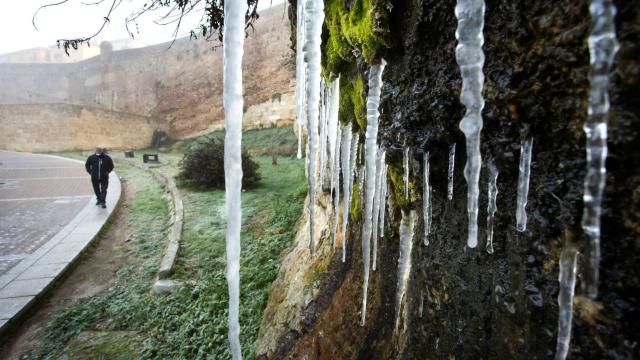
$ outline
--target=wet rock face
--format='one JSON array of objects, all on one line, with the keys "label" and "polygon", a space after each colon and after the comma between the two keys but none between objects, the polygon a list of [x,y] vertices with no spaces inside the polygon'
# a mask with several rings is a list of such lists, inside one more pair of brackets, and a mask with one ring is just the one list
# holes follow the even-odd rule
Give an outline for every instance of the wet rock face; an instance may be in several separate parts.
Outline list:
[{"label": "wet rock face", "polygon": [[[334,260],[327,269],[326,279],[340,279],[318,289],[332,300],[319,311],[305,317],[305,326],[276,358],[444,359],[546,359],[554,356],[557,331],[558,259],[564,243],[571,240],[581,247],[587,242],[580,226],[585,168],[585,137],[581,126],[587,118],[589,54],[587,43],[590,27],[588,1],[487,0],[484,32],[485,42],[484,128],[481,135],[483,164],[480,181],[479,244],[474,250],[466,246],[467,231],[466,184],[463,175],[466,141],[457,126],[465,111],[459,100],[461,77],[456,61],[454,0],[394,1],[389,18],[390,47],[383,56],[388,62],[383,79],[379,142],[387,148],[392,200],[384,238],[379,240],[378,271],[371,273],[366,326],[358,326],[362,288],[361,221],[350,222],[348,262],[340,267]],[[574,304],[574,325],[569,359],[632,359],[639,356],[637,312],[640,307],[636,294],[640,292],[640,152],[637,147],[640,129],[640,21],[640,9],[635,1],[619,0],[616,24],[620,48],[612,76],[608,169],[603,207],[600,293],[595,302],[581,296],[579,277]],[[397,314],[395,303],[401,211],[422,210],[422,153],[429,150],[433,215],[429,247],[422,244],[423,224],[419,220],[415,229],[412,272],[407,291],[407,332],[393,332]],[[516,198],[521,141],[533,137],[527,231],[516,232]],[[488,172],[485,164],[492,157],[499,171],[497,205],[494,226],[494,255],[485,252]],[[449,145],[457,143],[453,201],[447,201],[447,173]],[[405,142],[410,148],[410,202],[404,199],[402,180],[402,149]],[[349,66],[365,79],[368,66],[358,56]]]},{"label": "wet rock face", "polygon": [[[381,134],[387,147],[399,149],[386,155],[397,162],[402,158],[400,148],[405,140],[413,148],[412,177],[413,184],[422,184],[420,166],[421,152],[428,148],[431,155],[431,183],[433,187],[433,219],[431,245],[416,247],[412,295],[412,318],[406,355],[412,359],[432,353],[434,359],[454,355],[459,358],[548,358],[554,354],[557,328],[558,256],[566,238],[583,245],[587,241],[580,227],[585,159],[583,124],[587,116],[589,54],[587,44],[590,22],[588,2],[512,1],[487,1],[485,24],[485,79],[482,142],[483,165],[491,156],[499,168],[497,208],[493,256],[486,253],[487,168],[482,167],[478,248],[466,249],[466,184],[464,180],[465,144],[457,125],[465,111],[458,99],[461,83],[460,73],[455,62],[455,1],[404,2],[392,11],[391,33],[396,35],[396,46],[385,56],[389,64],[384,75]],[[627,320],[639,311],[637,300],[629,294],[638,290],[638,215],[639,152],[633,149],[640,125],[638,105],[631,104],[638,94],[640,12],[628,1],[618,1],[617,29],[621,46],[613,79],[607,184],[604,201],[600,297],[594,302],[577,296],[571,354],[574,358],[627,358],[638,352],[634,345],[639,326]],[[526,233],[515,231],[516,191],[521,140],[534,138]],[[448,144],[457,142],[457,152],[453,201],[446,200],[446,183]],[[421,296],[425,299],[422,318],[417,314]],[[421,208],[419,198],[408,206]]]}]

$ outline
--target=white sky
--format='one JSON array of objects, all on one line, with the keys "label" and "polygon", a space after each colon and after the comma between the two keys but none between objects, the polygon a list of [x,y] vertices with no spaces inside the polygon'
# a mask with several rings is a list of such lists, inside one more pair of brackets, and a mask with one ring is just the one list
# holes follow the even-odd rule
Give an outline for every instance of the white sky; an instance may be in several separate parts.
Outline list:
[{"label": "white sky", "polygon": [[[12,52],[37,47],[45,47],[55,45],[56,40],[62,38],[75,38],[93,35],[99,28],[112,3],[112,0],[105,0],[97,5],[83,5],[97,2],[100,0],[69,0],[64,4],[43,9],[39,12],[36,19],[37,31],[32,24],[32,18],[37,9],[42,5],[62,1],[60,0],[0,0],[0,54]],[[111,21],[105,28],[96,40],[92,41],[92,46],[98,45],[101,40],[116,40],[125,39],[129,37],[124,24],[127,16],[133,11],[141,8],[147,0],[122,0],[121,5],[111,14]],[[145,14],[139,21],[139,33],[135,35],[135,26],[130,24],[130,30],[134,31],[135,38],[149,45],[171,40],[175,26],[171,25],[162,26],[155,23],[167,10],[160,10]],[[179,36],[187,36],[189,32],[199,21],[202,15],[202,11],[194,11],[189,17],[183,20]],[[259,0],[258,10],[262,10],[272,5],[280,4],[285,0]]]}]

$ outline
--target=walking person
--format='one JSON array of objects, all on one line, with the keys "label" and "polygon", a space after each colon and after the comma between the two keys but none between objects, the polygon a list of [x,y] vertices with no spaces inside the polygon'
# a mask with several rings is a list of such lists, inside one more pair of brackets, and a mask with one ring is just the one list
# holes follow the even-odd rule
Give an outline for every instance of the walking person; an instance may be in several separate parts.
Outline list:
[{"label": "walking person", "polygon": [[105,153],[105,148],[97,147],[94,154],[88,157],[85,166],[86,170],[91,176],[91,180],[97,200],[96,205],[106,208],[106,199],[109,177],[110,172],[112,171],[114,167],[112,159]]}]

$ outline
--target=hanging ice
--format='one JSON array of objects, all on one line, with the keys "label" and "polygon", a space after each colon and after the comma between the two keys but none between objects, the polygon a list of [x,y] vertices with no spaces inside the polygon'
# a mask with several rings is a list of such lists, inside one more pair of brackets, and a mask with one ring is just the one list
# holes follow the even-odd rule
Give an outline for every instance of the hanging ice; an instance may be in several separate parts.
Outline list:
[{"label": "hanging ice", "polygon": [[449,153],[448,172],[448,178],[447,197],[450,202],[453,198],[454,184],[453,185],[454,175],[455,160],[456,148],[456,143],[450,145]]},{"label": "hanging ice", "polygon": [[593,299],[597,297],[599,272],[600,252],[600,224],[602,195],[606,180],[607,134],[607,121],[610,104],[608,90],[610,70],[619,47],[616,37],[614,20],[616,13],[616,8],[612,0],[592,0],[590,7],[592,22],[592,30],[588,40],[590,52],[590,71],[589,75],[590,87],[588,118],[583,127],[587,140],[586,148],[587,172],[584,183],[582,228],[590,240],[585,252],[586,260],[586,267],[584,273],[583,289],[586,295]]},{"label": "hanging ice", "polygon": [[225,122],[225,147],[224,151],[225,183],[225,207],[227,223],[226,234],[226,247],[227,265],[226,274],[229,291],[229,334],[228,334],[232,358],[236,360],[242,358],[242,354],[239,336],[240,332],[239,317],[239,297],[240,289],[239,285],[240,255],[241,203],[242,170],[241,151],[242,124],[243,112],[242,59],[245,34],[245,14],[247,10],[247,3],[243,1],[228,1],[224,5],[225,26],[223,32],[223,82]]},{"label": "hanging ice", "polygon": [[396,294],[396,318],[395,331],[399,330],[401,319],[405,319],[404,324],[406,328],[406,307],[405,305],[404,310],[402,305],[405,298],[412,265],[411,260],[415,219],[415,211],[411,210],[407,219],[405,212],[402,213],[402,219],[400,227],[400,252],[398,262],[398,280]]},{"label": "hanging ice", "polygon": [[531,155],[533,139],[528,139],[521,144],[521,151],[519,167],[519,173],[517,191],[516,227],[518,231],[523,232],[526,230],[527,220],[526,208],[529,188],[530,171]]},{"label": "hanging ice", "polygon": [[488,165],[489,176],[488,183],[488,195],[487,218],[487,238],[486,249],[487,253],[492,254],[494,253],[493,244],[493,233],[494,217],[497,210],[497,206],[496,202],[498,190],[497,189],[497,178],[499,173],[497,169],[492,160],[489,160]]},{"label": "hanging ice", "polygon": [[324,21],[324,5],[323,0],[305,0],[305,41],[303,49],[304,53],[304,59],[307,64],[306,73],[306,108],[307,130],[309,139],[308,144],[308,185],[309,201],[308,205],[310,224],[310,240],[309,247],[311,255],[315,255],[314,223],[315,215],[316,171],[316,162],[318,134],[319,106],[321,71],[320,65],[321,49],[321,41],[322,25]]},{"label": "hanging ice", "polygon": [[331,189],[331,194],[334,204],[334,217],[333,228],[334,250],[337,245],[337,234],[339,219],[340,190],[339,188],[340,158],[340,154],[341,140],[342,136],[340,127],[338,127],[336,135],[336,142],[334,150],[334,160],[332,168]]},{"label": "hanging ice", "polygon": [[[381,190],[379,210],[379,219],[378,221],[380,238],[384,238],[384,226],[386,209],[388,188],[387,180],[388,166],[385,162],[386,155],[383,151],[383,158],[381,162],[382,169],[380,190]],[[374,239],[373,249],[372,270],[375,271],[377,264],[377,239]]]},{"label": "hanging ice", "polygon": [[410,149],[406,144],[403,150],[403,175],[404,191],[404,195],[405,199],[409,200],[409,175],[410,177],[409,170],[410,172],[409,165],[409,153]]},{"label": "hanging ice", "polygon": [[[353,190],[354,178],[356,175],[357,160],[358,156],[358,151],[360,146],[359,141],[359,134],[355,133],[353,136],[352,143],[350,159],[351,178],[350,183],[350,187],[352,193]],[[359,179],[363,179],[360,176]],[[362,187],[360,185],[360,190]]]},{"label": "hanging ice", "polygon": [[[384,237],[384,224],[386,209],[388,198],[388,187],[387,178],[388,170],[388,166],[385,162],[384,164],[382,176],[382,182],[381,186],[382,192],[381,198],[379,226],[380,237]],[[386,158],[386,152],[385,155]]]},{"label": "hanging ice", "polygon": [[342,129],[341,164],[343,177],[343,219],[341,232],[342,238],[342,261],[345,262],[346,258],[346,243],[347,237],[346,233],[349,217],[349,207],[351,196],[351,187],[352,181],[351,161],[350,161],[352,145],[352,131],[350,125],[346,125]]},{"label": "hanging ice", "polygon": [[429,180],[429,153],[430,152],[426,151],[423,156],[423,215],[424,227],[423,242],[425,246],[429,245],[429,241],[428,237],[431,232],[432,215],[431,198],[431,188]]},{"label": "hanging ice", "polygon": [[319,128],[320,136],[319,141],[320,145],[319,174],[319,184],[321,188],[324,186],[324,178],[327,162],[327,137],[328,133],[327,129],[328,125],[328,100],[330,97],[330,89],[321,77],[321,90],[319,114]]},{"label": "hanging ice", "polygon": [[482,94],[484,75],[482,70],[484,62],[484,54],[482,50],[484,39],[483,35],[485,4],[483,0],[457,0],[455,14],[458,21],[458,26],[455,33],[458,43],[456,50],[456,60],[460,68],[462,79],[462,88],[460,98],[461,103],[465,105],[466,112],[459,126],[466,138],[467,161],[465,166],[464,173],[468,188],[467,199],[467,209],[469,218],[468,229],[468,238],[467,245],[473,249],[477,244],[477,233],[478,229],[477,220],[478,213],[479,179],[481,165],[480,144],[480,133],[483,126],[483,122],[481,113],[484,106],[484,101]]},{"label": "hanging ice", "polygon": [[561,253],[559,267],[559,293],[558,298],[559,312],[558,333],[555,360],[564,360],[568,353],[571,336],[574,291],[575,291],[577,260],[578,251],[572,244],[567,244]]},{"label": "hanging ice", "polygon": [[335,175],[337,171],[339,155],[339,125],[338,121],[339,101],[339,78],[337,78],[330,83],[329,90],[330,97],[328,103],[327,130],[327,134],[329,149],[329,156],[328,160],[330,172],[331,186],[331,191],[332,195],[335,185]]},{"label": "hanging ice", "polygon": [[375,65],[370,68],[369,75],[369,90],[367,98],[367,126],[365,136],[365,158],[366,176],[364,194],[364,211],[362,243],[363,260],[364,265],[363,296],[361,318],[361,326],[365,325],[368,284],[370,265],[370,242],[372,234],[373,218],[379,214],[374,212],[374,199],[376,191],[376,181],[379,174],[377,170],[378,154],[377,140],[378,132],[379,108],[381,88],[382,86],[382,73],[386,64],[383,59],[380,64]]},{"label": "hanging ice", "polygon": [[376,167],[376,176],[375,193],[373,206],[372,239],[373,244],[372,247],[373,261],[372,270],[375,270],[375,261],[377,257],[377,244],[379,232],[379,227],[381,206],[384,199],[382,198],[383,194],[383,189],[382,189],[385,166],[385,151],[379,147],[378,151]]},{"label": "hanging ice", "polygon": [[304,35],[304,1],[297,1],[297,15],[296,19],[297,23],[296,30],[297,31],[296,38],[296,88],[295,92],[298,132],[298,141],[297,158],[301,159],[302,156],[303,126],[305,122],[305,66],[303,53]]}]

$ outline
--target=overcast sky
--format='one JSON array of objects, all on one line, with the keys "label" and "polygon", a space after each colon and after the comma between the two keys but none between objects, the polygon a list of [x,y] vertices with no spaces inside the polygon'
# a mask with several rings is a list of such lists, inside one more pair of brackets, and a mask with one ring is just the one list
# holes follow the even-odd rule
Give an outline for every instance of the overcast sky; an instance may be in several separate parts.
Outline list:
[{"label": "overcast sky", "polygon": [[[97,5],[83,5],[97,2],[101,0],[69,0],[65,3],[40,10],[36,18],[37,31],[32,24],[32,18],[37,9],[42,5],[63,1],[61,0],[0,0],[0,54],[12,52],[37,47],[44,47],[54,45],[56,40],[62,38],[75,38],[94,34],[101,25],[112,3],[112,0],[105,0]],[[124,24],[126,17],[136,10],[141,8],[148,0],[121,0],[121,3],[112,14],[111,21],[93,44],[96,44],[103,40],[116,40],[125,39],[129,37]],[[171,40],[175,26],[171,25],[162,26],[155,23],[164,13],[162,9],[145,15],[139,21],[139,33],[135,34],[136,39],[150,45]],[[180,36],[186,36],[197,25],[202,15],[202,11],[194,11],[188,18],[184,19],[181,27]],[[271,5],[281,4],[284,0],[259,0],[259,10],[267,8]],[[135,33],[135,26],[130,26]]]}]

